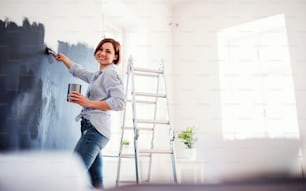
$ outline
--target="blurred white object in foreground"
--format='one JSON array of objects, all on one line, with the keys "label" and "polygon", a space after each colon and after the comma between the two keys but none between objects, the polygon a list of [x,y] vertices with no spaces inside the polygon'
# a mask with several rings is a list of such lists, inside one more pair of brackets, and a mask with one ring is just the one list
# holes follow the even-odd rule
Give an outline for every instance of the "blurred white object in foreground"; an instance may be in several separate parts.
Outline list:
[{"label": "blurred white object in foreground", "polygon": [[70,190],[77,191],[83,191],[88,190],[90,183],[87,173],[78,157],[72,153],[58,152],[21,152],[17,153],[4,153],[0,154],[0,190],[11,191],[33,191],[37,190],[50,191],[66,191]]}]

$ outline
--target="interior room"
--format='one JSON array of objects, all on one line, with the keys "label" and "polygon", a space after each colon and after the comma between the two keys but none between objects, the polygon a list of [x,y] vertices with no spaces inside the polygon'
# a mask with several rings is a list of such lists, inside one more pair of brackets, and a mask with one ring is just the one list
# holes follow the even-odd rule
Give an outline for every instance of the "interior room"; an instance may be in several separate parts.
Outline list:
[{"label": "interior room", "polygon": [[[73,62],[80,64],[92,71],[98,71],[94,50],[101,39],[110,38],[116,39],[121,45],[121,63],[115,67],[123,80],[126,101],[125,108],[120,111],[111,111],[111,138],[102,150],[104,189],[109,190],[138,184],[187,185],[219,185],[226,182],[242,182],[246,180],[278,178],[302,179],[305,184],[306,152],[306,97],[306,22],[306,0],[93,0],[55,0],[51,1],[41,0],[5,0],[0,2],[0,73],[1,83],[0,110],[2,121],[0,129],[0,190],[31,190],[39,188],[43,190],[88,190],[88,179],[79,157],[71,154],[80,137],[80,122],[75,119],[83,107],[67,101],[67,87],[70,82],[82,85],[81,93],[85,96],[88,84],[72,76],[63,64],[56,60],[53,54],[62,53],[70,57]],[[133,94],[136,90],[166,95],[142,102],[153,103],[154,107],[137,105]],[[138,70],[158,73],[158,82],[147,78],[135,77]],[[192,132],[191,147],[184,143],[182,132]],[[140,154],[141,147],[162,149],[155,152],[150,150],[147,159]],[[136,110],[139,118],[160,120],[151,126],[147,123],[136,119]],[[121,160],[126,144],[129,160]],[[69,185],[64,179],[68,179],[74,183]],[[46,53],[46,47],[55,52]],[[125,133],[124,127],[131,129]]]}]

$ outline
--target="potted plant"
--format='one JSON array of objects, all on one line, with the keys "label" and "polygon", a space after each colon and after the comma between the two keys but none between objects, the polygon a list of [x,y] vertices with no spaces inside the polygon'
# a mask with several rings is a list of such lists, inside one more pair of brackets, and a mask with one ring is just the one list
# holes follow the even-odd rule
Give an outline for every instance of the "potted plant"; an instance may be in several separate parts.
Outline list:
[{"label": "potted plant", "polygon": [[196,148],[195,150],[194,145],[197,140],[197,137],[196,139],[195,134],[194,127],[189,127],[179,133],[178,136],[179,140],[180,138],[183,143],[184,143],[185,147],[185,153],[186,157],[191,158],[189,159],[195,160],[196,156]]},{"label": "potted plant", "polygon": [[129,149],[130,141],[128,140],[123,140],[122,142],[123,150],[127,152],[129,151]]}]

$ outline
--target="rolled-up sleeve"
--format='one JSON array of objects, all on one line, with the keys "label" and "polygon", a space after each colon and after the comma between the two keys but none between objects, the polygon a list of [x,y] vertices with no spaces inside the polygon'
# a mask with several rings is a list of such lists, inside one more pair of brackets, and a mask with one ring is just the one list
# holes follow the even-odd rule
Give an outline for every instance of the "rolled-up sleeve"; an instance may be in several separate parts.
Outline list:
[{"label": "rolled-up sleeve", "polygon": [[111,72],[109,72],[105,77],[104,86],[109,96],[109,98],[105,100],[109,106],[112,110],[119,111],[124,109],[126,103],[124,93],[124,87],[123,82],[121,78],[118,74],[117,72],[113,71]]}]

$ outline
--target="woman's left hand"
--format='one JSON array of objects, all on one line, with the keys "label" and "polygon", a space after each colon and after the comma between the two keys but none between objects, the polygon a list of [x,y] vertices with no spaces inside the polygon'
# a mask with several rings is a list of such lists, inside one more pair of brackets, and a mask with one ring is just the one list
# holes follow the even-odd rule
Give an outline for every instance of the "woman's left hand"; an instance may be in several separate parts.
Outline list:
[{"label": "woman's left hand", "polygon": [[88,103],[89,100],[84,96],[80,93],[76,91],[72,91],[69,95],[69,99],[71,103],[72,102],[80,105],[81,106],[86,107]]}]

